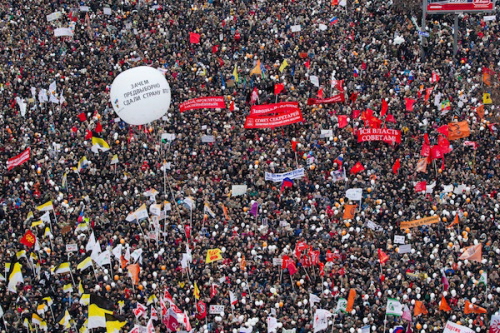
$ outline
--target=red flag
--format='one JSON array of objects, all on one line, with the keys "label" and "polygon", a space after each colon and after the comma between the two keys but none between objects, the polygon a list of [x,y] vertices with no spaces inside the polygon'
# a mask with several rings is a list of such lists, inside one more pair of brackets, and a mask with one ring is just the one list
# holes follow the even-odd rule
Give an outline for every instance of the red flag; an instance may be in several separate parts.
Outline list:
[{"label": "red flag", "polygon": [[427,185],[426,181],[420,181],[422,182],[418,182],[415,186],[415,192],[425,192],[426,190],[426,183]]},{"label": "red flag", "polygon": [[177,316],[174,311],[169,310],[167,320],[165,324],[167,328],[168,329],[172,332],[176,332],[177,330],[180,326],[177,320]]},{"label": "red flag", "polygon": [[210,297],[212,298],[216,296],[217,292],[217,285],[215,284],[211,284],[210,291]]},{"label": "red flag", "polygon": [[437,73],[433,72],[432,73],[431,82],[434,83],[439,81],[440,80],[440,76]]},{"label": "red flag", "polygon": [[325,276],[324,268],[325,264],[321,262],[319,264],[319,275],[323,277],[324,276]]},{"label": "red flag", "polygon": [[346,115],[339,115],[338,117],[337,115],[338,121],[338,126],[340,130],[348,125],[348,116]]},{"label": "red flag", "polygon": [[350,103],[355,103],[357,99],[358,95],[359,94],[352,92],[349,98],[349,100],[352,102]]},{"label": "red flag", "polygon": [[323,99],[324,93],[323,88],[320,88],[317,93],[317,97],[321,99],[322,97]]},{"label": "red flag", "polygon": [[207,315],[207,310],[205,302],[199,301],[196,303],[196,309],[197,311],[196,318],[200,320],[204,319]]},{"label": "red flag", "polygon": [[233,99],[230,103],[229,109],[230,111],[234,111],[235,109],[235,104]]},{"label": "red flag", "polygon": [[362,162],[357,162],[350,170],[350,174],[356,174],[365,170],[364,166],[360,163]]},{"label": "red flag", "polygon": [[279,83],[274,85],[274,94],[277,95],[283,91],[285,87],[284,83]]},{"label": "red flag", "polygon": [[31,230],[28,230],[25,234],[20,240],[20,243],[26,246],[31,247],[35,245],[36,241],[36,237]]},{"label": "red flag", "polygon": [[212,53],[214,53],[214,54],[218,52],[219,50],[219,45],[216,45],[212,46]]},{"label": "red flag", "polygon": [[382,264],[386,263],[389,259],[389,256],[380,249],[378,249],[378,255],[379,263]]},{"label": "red flag", "polygon": [[353,119],[356,119],[360,117],[361,113],[361,111],[359,110],[353,110],[351,115]]},{"label": "red flag", "polygon": [[189,35],[190,43],[193,44],[199,44],[200,42],[201,35],[197,33],[190,32]]},{"label": "red flag", "polygon": [[442,134],[447,137],[448,137],[449,131],[448,125],[444,125],[436,129],[437,131],[438,132]]},{"label": "red flag", "polygon": [[443,150],[440,146],[436,145],[432,146],[430,155],[431,159],[439,159],[444,158],[444,154]]},{"label": "red flag", "polygon": [[304,65],[308,70],[310,67],[310,62],[311,64],[310,59],[308,59],[307,62],[304,63]]},{"label": "red flag", "polygon": [[388,116],[387,114],[385,121],[387,122],[396,123],[396,119],[395,119],[394,115],[390,114]]},{"label": "red flag", "polygon": [[296,257],[300,257],[301,253],[310,248],[310,247],[306,242],[300,241],[298,243],[297,241],[294,251],[294,253]]},{"label": "red flag", "polygon": [[252,91],[250,100],[250,104],[254,104],[259,100],[259,96],[257,87],[254,87],[253,91]]},{"label": "red flag", "polygon": [[344,80],[332,80],[332,86],[340,92],[344,92]]},{"label": "red flag", "polygon": [[86,114],[83,112],[79,114],[78,117],[81,122],[86,121],[87,119]]},{"label": "red flag", "polygon": [[296,274],[298,271],[294,262],[290,262],[287,267],[289,274],[292,275]]},{"label": "red flag", "polygon": [[441,149],[441,151],[445,154],[446,154],[452,151],[452,149],[448,140],[443,136],[439,136],[438,139],[438,145]]},{"label": "red flag", "polygon": [[429,157],[430,155],[431,149],[430,145],[427,144],[423,144],[420,152],[420,155],[425,157]]},{"label": "red flag", "polygon": [[93,135],[92,131],[88,130],[86,132],[85,139],[88,140],[92,139]]},{"label": "red flag", "polygon": [[405,103],[406,111],[413,111],[414,109],[414,105],[416,101],[416,100],[409,98],[405,98]]},{"label": "red flag", "polygon": [[291,147],[294,152],[298,151],[297,150],[297,147],[298,141],[292,140],[291,143]]},{"label": "red flag", "polygon": [[477,142],[473,141],[464,141],[463,145],[465,146],[469,146],[472,147],[473,150],[476,150],[479,146],[479,144]]},{"label": "red flag", "polygon": [[15,167],[23,164],[30,159],[30,155],[31,149],[32,148],[28,147],[21,153],[16,156],[9,159],[8,158],[7,165],[7,170],[9,171]]},{"label": "red flag", "polygon": [[190,239],[191,237],[191,227],[189,225],[185,225],[184,228],[185,234],[187,239]]},{"label": "red flag", "polygon": [[426,91],[426,93],[424,97],[424,100],[427,102],[428,101],[433,90],[433,87],[429,88],[428,88],[424,91]]},{"label": "red flag", "polygon": [[392,172],[395,174],[397,174],[399,170],[401,165],[400,160],[398,157],[392,167]]},{"label": "red flag", "polygon": [[101,124],[99,123],[101,122],[97,122],[96,126],[94,130],[95,132],[100,133],[103,131],[103,128]]},{"label": "red flag", "polygon": [[382,117],[386,115],[388,110],[388,104],[386,100],[384,99],[382,99],[380,115]]},{"label": "red flag", "polygon": [[426,133],[425,132],[423,139],[424,137],[424,144],[429,145],[430,145],[429,135]]},{"label": "red flag", "polygon": [[289,263],[292,262],[292,258],[291,260],[290,257],[286,255],[283,255],[282,258],[282,270],[287,269]]}]

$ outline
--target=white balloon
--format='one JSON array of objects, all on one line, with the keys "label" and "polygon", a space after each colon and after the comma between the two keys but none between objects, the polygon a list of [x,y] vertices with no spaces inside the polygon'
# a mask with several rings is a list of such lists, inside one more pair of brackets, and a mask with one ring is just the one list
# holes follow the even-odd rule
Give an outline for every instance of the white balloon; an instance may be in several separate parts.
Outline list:
[{"label": "white balloon", "polygon": [[171,96],[171,92],[169,84],[163,74],[155,68],[144,66],[140,66],[125,71],[119,74],[113,81],[110,93],[110,99],[114,110],[123,121],[132,125],[141,125],[149,123],[165,115],[170,106]]}]

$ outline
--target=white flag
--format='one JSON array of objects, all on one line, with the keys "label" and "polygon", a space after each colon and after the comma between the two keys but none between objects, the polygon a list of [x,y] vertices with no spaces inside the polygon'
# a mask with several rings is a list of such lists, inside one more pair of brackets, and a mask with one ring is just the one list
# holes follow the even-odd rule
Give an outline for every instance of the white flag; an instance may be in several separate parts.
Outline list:
[{"label": "white flag", "polygon": [[20,110],[22,117],[24,117],[26,113],[27,103],[24,102],[24,99],[17,97],[15,99],[20,109]]},{"label": "white flag", "polygon": [[346,196],[349,200],[358,201],[362,199],[362,194],[363,190],[360,188],[351,188],[353,189],[348,189],[346,192]]},{"label": "white flag", "polygon": [[310,82],[317,87],[319,87],[319,78],[317,76],[313,75],[311,75],[310,78]]},{"label": "white flag", "polygon": [[403,307],[401,303],[397,300],[392,298],[388,298],[387,302],[386,315],[398,316],[402,316],[403,312]]},{"label": "white flag", "polygon": [[267,319],[267,332],[269,333],[276,332],[277,326],[278,328],[278,323],[276,318],[271,316],[270,315]]},{"label": "white flag", "polygon": [[38,98],[40,103],[48,102],[47,90],[45,89],[41,89],[39,92]]},{"label": "white flag", "polygon": [[142,254],[143,250],[142,249],[138,249],[131,253],[131,258],[133,258],[135,262],[138,262],[142,264]]},{"label": "white flag", "polygon": [[[95,237],[94,232],[92,232],[89,238],[89,240],[86,246],[86,251],[93,251],[94,247],[96,243],[96,241]],[[99,250],[100,252],[100,247]]]},{"label": "white flag", "polygon": [[192,211],[195,207],[195,203],[193,199],[194,198],[188,197],[186,197],[183,201],[185,205],[189,207]]},{"label": "white flag", "polygon": [[311,307],[314,307],[314,304],[319,302],[321,301],[320,297],[317,297],[319,296],[313,294],[309,294],[309,302]]},{"label": "white flag", "polygon": [[234,306],[238,301],[238,300],[235,295],[231,290],[230,293],[230,302],[232,307],[234,308]]},{"label": "white flag", "polygon": [[100,245],[99,243],[95,243],[91,254],[91,258],[97,263],[99,259],[99,256],[101,252]]},{"label": "white flag", "polygon": [[113,254],[117,260],[120,260],[123,246],[122,244],[118,244],[112,251]]},{"label": "white flag", "polygon": [[98,257],[95,263],[101,267],[102,267],[105,265],[111,264],[110,252],[108,251],[103,251]]},{"label": "white flag", "polygon": [[332,316],[332,313],[326,310],[322,309],[317,309],[314,316],[314,323],[313,321],[314,332],[317,332],[328,328],[328,318]]}]

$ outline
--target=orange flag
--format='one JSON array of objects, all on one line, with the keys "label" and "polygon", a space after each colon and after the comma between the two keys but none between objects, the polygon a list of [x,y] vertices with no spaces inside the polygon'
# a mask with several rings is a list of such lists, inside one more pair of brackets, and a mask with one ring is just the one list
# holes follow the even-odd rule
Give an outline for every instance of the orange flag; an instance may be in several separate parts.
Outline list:
[{"label": "orange flag", "polygon": [[452,227],[459,224],[459,218],[458,214],[456,215],[455,216],[455,217],[453,221],[450,225],[447,226],[447,228],[454,228]]},{"label": "orange flag", "polygon": [[416,171],[419,172],[427,173],[427,170],[428,158],[426,157],[419,159],[418,163],[417,161]]},{"label": "orange flag", "polygon": [[254,75],[255,74],[262,74],[261,68],[261,64],[260,60],[257,60],[256,66],[250,71],[250,76]]},{"label": "orange flag", "polygon": [[480,119],[484,119],[485,115],[484,105],[479,105],[481,106],[476,107],[476,112],[478,115]]},{"label": "orange flag", "polygon": [[451,311],[451,309],[446,300],[444,296],[442,296],[442,298],[439,304],[439,310],[445,311],[446,312]]},{"label": "orange flag", "polygon": [[139,281],[140,268],[139,264],[132,264],[127,266],[127,269],[134,284],[134,285],[138,285]]},{"label": "orange flag", "polygon": [[483,314],[487,313],[487,310],[474,304],[467,300],[465,302],[464,309],[464,313],[467,314],[474,313],[479,314]]},{"label": "orange flag", "polygon": [[228,212],[228,208],[224,205],[222,204],[223,213],[226,220],[230,220],[230,218]]},{"label": "orange flag", "polygon": [[242,256],[241,258],[240,265],[240,269],[243,271],[247,270],[246,269],[246,261],[245,256]]},{"label": "orange flag", "polygon": [[415,317],[420,315],[423,314],[428,314],[428,311],[422,301],[415,301],[414,311],[414,315]]},{"label": "orange flag", "polygon": [[470,135],[470,129],[468,124],[465,120],[461,122],[457,122],[449,123],[448,126],[448,140],[454,140],[467,137]]},{"label": "orange flag", "polygon": [[126,258],[122,255],[121,254],[120,260],[121,264],[121,268],[124,269],[125,269],[129,261],[125,259]]},{"label": "orange flag", "polygon": [[357,205],[345,205],[344,209],[343,218],[344,220],[353,219],[354,219],[354,215],[356,210]]},{"label": "orange flag", "polygon": [[465,248],[463,254],[458,258],[461,260],[468,260],[473,261],[482,262],[482,244],[478,244],[473,246],[467,247]]},{"label": "orange flag", "polygon": [[350,313],[353,309],[354,301],[356,297],[356,290],[352,288],[351,288],[349,292],[349,294],[346,307],[346,312]]}]

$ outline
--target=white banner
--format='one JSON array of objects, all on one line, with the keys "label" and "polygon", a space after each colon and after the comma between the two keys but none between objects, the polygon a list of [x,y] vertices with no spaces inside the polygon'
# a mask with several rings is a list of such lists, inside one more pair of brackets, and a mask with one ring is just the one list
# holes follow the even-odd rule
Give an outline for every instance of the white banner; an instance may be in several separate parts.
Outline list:
[{"label": "white banner", "polygon": [[291,31],[294,32],[300,32],[301,30],[301,25],[294,25],[292,26],[291,27]]},{"label": "white banner", "polygon": [[232,185],[231,194],[232,197],[236,196],[243,195],[247,193],[247,185]]},{"label": "white banner", "polygon": [[362,194],[363,190],[360,188],[351,188],[353,189],[348,189],[346,192],[346,196],[349,200],[358,201],[362,199]]},{"label": "white banner", "polygon": [[175,133],[162,133],[161,138],[161,139],[165,139],[166,140],[171,141],[175,140],[176,137]]},{"label": "white banner", "polygon": [[210,143],[215,142],[215,137],[212,135],[204,135],[203,137],[202,135],[201,141],[204,143]]},{"label": "white banner", "polygon": [[459,325],[454,323],[450,321],[448,321],[443,331],[443,333],[472,333],[476,332],[464,326]]},{"label": "white banner", "polygon": [[321,133],[320,137],[325,138],[325,137],[328,138],[333,137],[333,131],[332,129],[329,129],[325,130],[321,130]]},{"label": "white banner", "polygon": [[266,181],[281,182],[286,178],[293,179],[301,178],[305,175],[305,171],[303,167],[298,169],[284,173],[270,173],[266,172],[265,175],[265,179]]},{"label": "white banner", "polygon": [[56,12],[52,13],[48,15],[47,16],[47,21],[50,22],[54,21],[62,17],[62,13],[60,12]]},{"label": "white banner", "polygon": [[405,245],[403,245],[399,246],[399,254],[410,253],[411,251],[411,245],[409,244]]},{"label": "white banner", "polygon": [[112,11],[111,8],[107,7],[104,7],[103,10],[103,14],[106,15],[112,15]]},{"label": "white banner", "polygon": [[54,36],[56,37],[73,36],[73,31],[69,28],[58,28],[54,30]]}]

